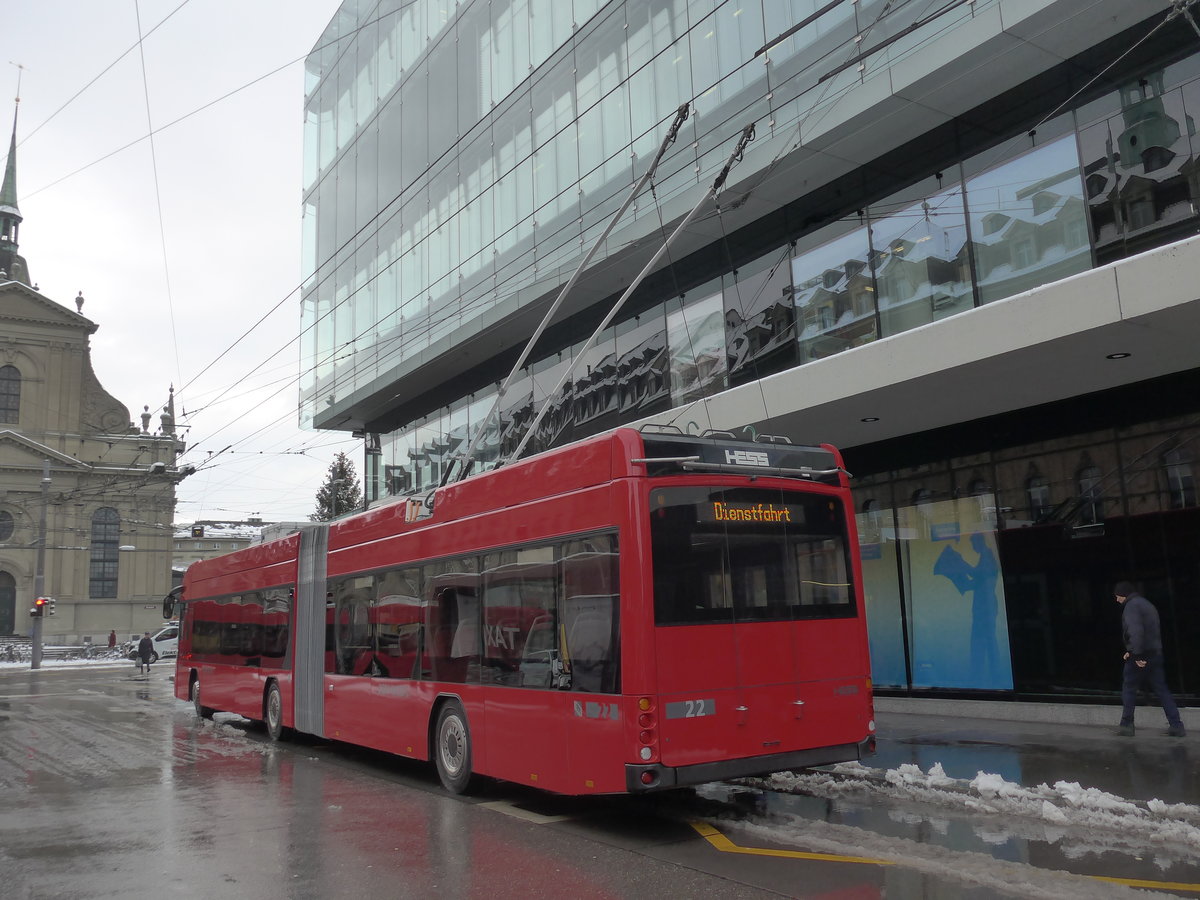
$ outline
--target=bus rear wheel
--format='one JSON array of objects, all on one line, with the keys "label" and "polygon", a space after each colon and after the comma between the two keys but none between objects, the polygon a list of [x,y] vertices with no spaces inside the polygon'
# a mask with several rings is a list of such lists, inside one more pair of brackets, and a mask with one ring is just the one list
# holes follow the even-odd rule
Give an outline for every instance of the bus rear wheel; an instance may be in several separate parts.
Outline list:
[{"label": "bus rear wheel", "polygon": [[450,701],[440,709],[435,730],[434,755],[439,778],[446,789],[452,793],[459,794],[466,792],[471,784],[472,776],[471,766],[472,760],[470,734],[466,716],[458,701]]},{"label": "bus rear wheel", "polygon": [[282,704],[281,693],[277,684],[273,682],[269,686],[264,705],[264,719],[268,735],[272,741],[278,742],[286,738],[290,730],[282,725]]},{"label": "bus rear wheel", "polygon": [[190,692],[193,705],[196,715],[201,718],[213,718],[214,710],[201,704],[200,693],[200,681],[196,677],[191,683]]}]

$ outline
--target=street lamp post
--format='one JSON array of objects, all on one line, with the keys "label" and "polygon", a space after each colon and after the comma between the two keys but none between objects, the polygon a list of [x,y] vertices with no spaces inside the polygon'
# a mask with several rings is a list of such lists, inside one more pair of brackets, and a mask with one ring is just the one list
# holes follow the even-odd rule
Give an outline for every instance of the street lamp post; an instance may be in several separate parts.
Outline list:
[{"label": "street lamp post", "polygon": [[[50,468],[49,460],[43,460],[43,476],[41,482],[41,500],[39,532],[34,583],[34,600],[44,596],[45,580],[45,560],[48,500],[51,481],[49,472]],[[41,610],[39,615],[33,618],[31,661],[31,669],[40,669],[43,651],[43,634],[44,610]]]}]

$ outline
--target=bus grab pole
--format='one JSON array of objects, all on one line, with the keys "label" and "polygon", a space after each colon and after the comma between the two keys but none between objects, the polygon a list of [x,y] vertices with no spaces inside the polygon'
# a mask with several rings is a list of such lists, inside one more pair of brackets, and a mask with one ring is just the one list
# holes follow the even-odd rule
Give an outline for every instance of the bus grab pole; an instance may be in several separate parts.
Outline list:
[{"label": "bus grab pole", "polygon": [[[481,426],[472,438],[462,458],[461,478],[468,473],[476,447],[499,408],[501,401],[527,359],[536,343],[600,247],[607,239],[618,222],[654,174],[667,149],[675,142],[679,130],[689,114],[690,104],[686,102],[677,109],[675,118],[657,153],[646,172],[630,192],[623,204],[609,222],[605,229],[582,260],[545,315],[524,348],[517,361],[498,391],[495,401]],[[447,470],[443,475],[440,486],[444,486],[448,482],[451,466],[447,466]]]},{"label": "bus grab pole", "polygon": [[570,377],[578,363],[591,348],[628,298],[665,253],[674,240],[698,213],[703,205],[721,189],[734,163],[740,159],[748,143],[754,139],[755,127],[753,122],[744,129],[735,149],[712,185],[700,200],[684,218],[613,306],[600,324],[573,360],[552,390],[515,450],[502,464],[509,464],[517,459],[548,411],[555,396]]}]

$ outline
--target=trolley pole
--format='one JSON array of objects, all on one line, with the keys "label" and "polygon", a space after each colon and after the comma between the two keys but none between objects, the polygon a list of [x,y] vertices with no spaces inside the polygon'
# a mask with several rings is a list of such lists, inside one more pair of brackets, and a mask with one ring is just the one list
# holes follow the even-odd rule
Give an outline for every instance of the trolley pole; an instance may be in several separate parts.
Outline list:
[{"label": "trolley pole", "polygon": [[[44,595],[45,577],[45,560],[49,490],[51,482],[49,460],[43,460],[43,477],[41,481],[41,502],[39,532],[34,583],[34,601]],[[31,669],[40,669],[43,651],[43,627],[45,610],[41,609],[39,615],[33,618],[31,662]]]}]

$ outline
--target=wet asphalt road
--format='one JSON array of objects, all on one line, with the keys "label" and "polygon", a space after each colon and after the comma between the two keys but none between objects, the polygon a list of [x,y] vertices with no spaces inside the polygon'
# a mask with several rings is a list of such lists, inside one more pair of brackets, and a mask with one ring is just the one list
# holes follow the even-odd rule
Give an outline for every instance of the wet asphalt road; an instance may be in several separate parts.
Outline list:
[{"label": "wet asphalt road", "polygon": [[[430,767],[313,738],[274,746],[258,726],[239,719],[197,720],[188,704],[174,700],[166,666],[143,678],[123,666],[82,669],[0,670],[0,894],[7,898],[197,897],[202,898],[459,897],[472,898],[813,897],[846,898],[1051,896],[1062,897],[1134,896],[1126,886],[1082,877],[1080,873],[1141,878],[1181,895],[1200,895],[1200,865],[1104,845],[1081,856],[1027,824],[1010,826],[964,812],[923,811],[918,803],[795,797],[724,785],[650,798],[557,798],[509,785],[489,784],[469,799],[445,795]],[[877,767],[942,759],[949,775],[991,762],[1017,780],[1063,768],[1062,735],[1041,740],[1027,730],[972,727],[928,717],[895,716],[883,733]],[[1140,783],[1146,793],[1178,790],[1177,802],[1196,802],[1189,743],[1141,746],[1147,771],[1183,757],[1188,771]],[[1139,789],[1121,745],[1113,743],[1110,765],[1078,734],[1079,766],[1132,798]],[[1195,881],[1196,892],[1177,889]]]}]

